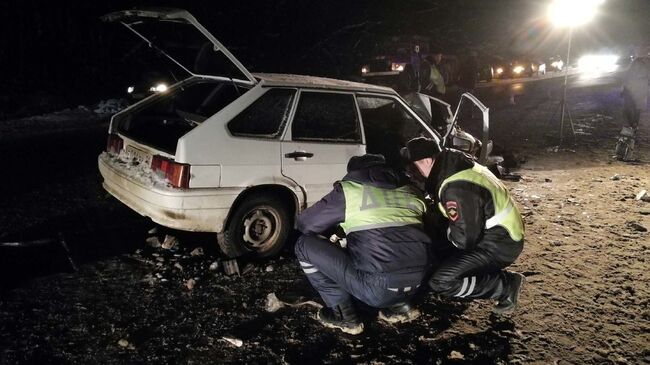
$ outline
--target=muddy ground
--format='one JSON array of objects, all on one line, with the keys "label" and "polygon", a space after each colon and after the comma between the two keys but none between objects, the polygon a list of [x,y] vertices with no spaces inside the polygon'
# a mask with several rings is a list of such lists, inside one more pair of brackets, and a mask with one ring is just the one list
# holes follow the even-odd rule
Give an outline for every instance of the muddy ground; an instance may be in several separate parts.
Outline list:
[{"label": "muddy ground", "polygon": [[[299,269],[289,247],[280,258],[265,262],[239,260],[240,275],[227,276],[211,236],[159,231],[153,235],[163,240],[167,232],[178,237],[181,243],[171,249],[150,247],[144,240],[153,224],[129,211],[102,191],[94,160],[103,146],[107,119],[79,113],[62,122],[48,118],[0,122],[0,152],[11,157],[5,165],[0,202],[0,242],[63,236],[78,272],[74,270],[58,241],[29,248],[0,248],[2,287],[0,294],[0,364],[173,363],[284,363],[359,362],[363,363],[634,364],[650,363],[650,317],[649,304],[650,202],[634,200],[642,189],[650,190],[650,116],[644,113],[637,164],[610,160],[621,108],[615,84],[573,89],[570,100],[576,127],[575,145],[569,126],[564,130],[564,143],[559,149],[559,121],[550,119],[557,104],[556,93],[516,96],[514,105],[480,90],[492,110],[492,137],[521,165],[514,171],[522,176],[520,181],[506,182],[522,208],[526,223],[526,249],[513,269],[528,276],[518,312],[510,319],[491,317],[489,302],[443,302],[426,293],[422,297],[423,317],[408,325],[389,326],[376,321],[376,312],[364,307],[365,333],[355,337],[322,328],[313,318],[315,307],[283,308],[271,314],[264,309],[269,292],[292,302],[299,297],[317,299]],[[241,339],[241,348],[223,338]]]}]

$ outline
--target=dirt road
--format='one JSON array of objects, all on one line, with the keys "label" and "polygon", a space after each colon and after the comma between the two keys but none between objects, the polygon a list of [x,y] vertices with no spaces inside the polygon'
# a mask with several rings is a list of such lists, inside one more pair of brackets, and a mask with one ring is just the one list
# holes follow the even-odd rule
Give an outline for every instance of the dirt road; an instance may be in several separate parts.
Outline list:
[{"label": "dirt road", "polygon": [[[549,120],[557,101],[538,97],[517,99],[517,104],[492,108],[492,130],[495,141],[522,163],[516,171],[523,179],[507,183],[520,205],[526,221],[526,249],[513,269],[524,273],[528,279],[517,314],[509,320],[490,317],[490,303],[439,301],[427,294],[422,299],[423,317],[410,325],[388,326],[378,322],[372,309],[362,311],[367,330],[360,336],[347,336],[325,329],[313,320],[314,307],[284,308],[271,314],[264,309],[269,292],[291,301],[298,297],[315,298],[289,251],[281,258],[266,263],[239,261],[241,275],[227,276],[219,269],[209,270],[219,258],[208,236],[183,235],[177,251],[147,247],[143,236],[148,226],[102,194],[93,171],[70,190],[62,183],[41,207],[21,206],[19,196],[36,205],[33,195],[14,187],[19,193],[11,199],[3,198],[10,211],[1,211],[4,230],[25,231],[51,219],[56,206],[66,200],[67,227],[85,222],[86,230],[71,239],[73,257],[80,257],[84,247],[117,244],[120,248],[81,261],[79,272],[55,274],[21,283],[0,293],[0,363],[220,363],[224,362],[281,363],[361,362],[366,363],[446,363],[553,364],[650,363],[650,328],[648,259],[650,251],[650,203],[634,199],[642,189],[650,190],[650,115],[643,115],[638,164],[615,162],[609,158],[619,126],[620,104],[615,86],[600,86],[571,93],[576,133],[576,145],[570,129],[564,130],[566,144],[558,149],[559,123]],[[61,253],[54,248],[49,261],[61,261],[61,271],[67,270]],[[37,215],[22,227],[14,215]],[[243,346],[237,347],[225,338],[240,339]],[[189,254],[197,247],[204,247],[204,254]],[[73,196],[85,197],[75,203]]]}]

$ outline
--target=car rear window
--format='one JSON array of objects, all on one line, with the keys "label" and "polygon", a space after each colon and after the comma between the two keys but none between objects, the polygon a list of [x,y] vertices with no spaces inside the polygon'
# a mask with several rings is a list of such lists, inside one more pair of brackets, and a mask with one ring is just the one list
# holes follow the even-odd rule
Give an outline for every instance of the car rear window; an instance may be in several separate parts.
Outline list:
[{"label": "car rear window", "polygon": [[294,95],[296,91],[291,89],[271,89],[264,94],[252,104],[228,123],[228,128],[231,133],[236,136],[268,138],[274,138],[281,134],[282,130],[288,119]]},{"label": "car rear window", "polygon": [[350,143],[361,143],[361,136],[355,102],[352,94],[310,92],[302,92],[300,98],[295,116],[292,125],[292,140],[326,141]]},{"label": "car rear window", "polygon": [[229,104],[247,91],[247,86],[238,85],[233,82],[202,81],[176,87],[172,92],[158,97],[155,101],[131,113],[127,113],[115,120],[119,132],[139,142],[169,153],[175,153],[178,139]]}]

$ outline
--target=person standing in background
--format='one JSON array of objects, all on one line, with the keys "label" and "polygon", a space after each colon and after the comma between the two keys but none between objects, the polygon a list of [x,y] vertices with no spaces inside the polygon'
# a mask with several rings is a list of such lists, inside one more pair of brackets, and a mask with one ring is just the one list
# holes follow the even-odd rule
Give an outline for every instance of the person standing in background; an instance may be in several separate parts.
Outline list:
[{"label": "person standing in background", "polygon": [[615,149],[614,158],[619,160],[626,161],[634,160],[633,154],[635,146],[637,130],[641,112],[646,109],[647,105],[649,90],[648,90],[650,75],[650,46],[637,49],[635,57],[632,63],[623,78],[623,89],[621,95],[623,99],[623,119],[622,128]]}]

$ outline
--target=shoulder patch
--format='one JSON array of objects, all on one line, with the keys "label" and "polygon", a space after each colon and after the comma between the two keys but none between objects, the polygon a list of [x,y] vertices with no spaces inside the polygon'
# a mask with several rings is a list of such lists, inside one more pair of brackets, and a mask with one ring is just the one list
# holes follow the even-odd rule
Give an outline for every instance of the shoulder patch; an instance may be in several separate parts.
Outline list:
[{"label": "shoulder patch", "polygon": [[445,209],[447,213],[449,220],[453,222],[457,221],[460,217],[459,216],[458,203],[455,201],[447,201],[445,204]]}]

